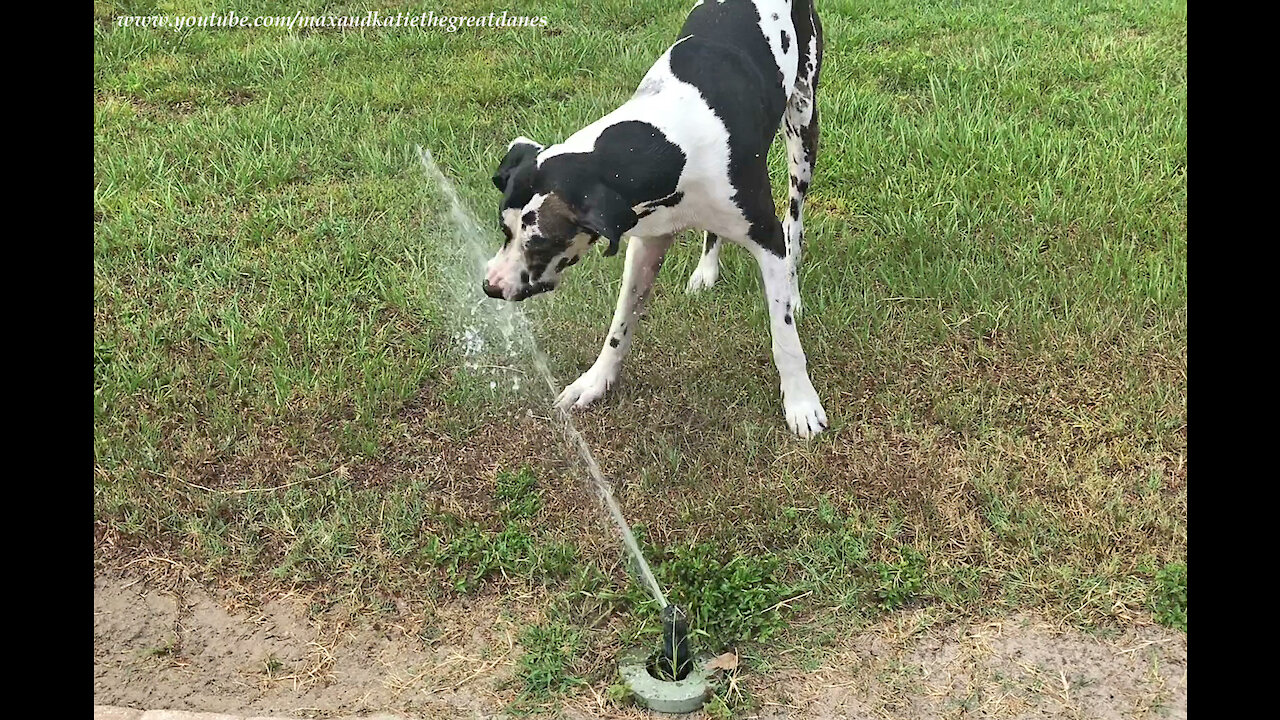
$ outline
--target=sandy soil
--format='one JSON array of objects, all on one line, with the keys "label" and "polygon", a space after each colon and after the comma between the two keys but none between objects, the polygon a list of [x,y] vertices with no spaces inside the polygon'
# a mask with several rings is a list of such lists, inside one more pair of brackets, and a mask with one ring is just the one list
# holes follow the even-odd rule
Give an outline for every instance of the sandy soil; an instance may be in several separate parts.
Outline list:
[{"label": "sandy soil", "polygon": [[[305,597],[284,596],[259,607],[244,606],[229,595],[215,596],[196,588],[168,592],[131,578],[96,577],[94,588],[94,703],[98,705],[321,718],[381,712],[436,718],[498,718],[517,693],[510,680],[521,649],[516,641],[521,625],[537,620],[539,597],[482,598],[438,609],[433,623],[384,624],[332,610],[308,621]],[[776,659],[767,671],[745,667],[733,680],[755,698],[761,718],[1186,718],[1186,635],[1157,627],[1135,628],[1106,639],[1057,628],[1027,616],[979,625],[930,626],[921,616],[902,612],[818,655],[798,652]],[[566,698],[558,714],[564,717],[652,717],[635,710],[619,710],[605,701],[603,685]]]}]

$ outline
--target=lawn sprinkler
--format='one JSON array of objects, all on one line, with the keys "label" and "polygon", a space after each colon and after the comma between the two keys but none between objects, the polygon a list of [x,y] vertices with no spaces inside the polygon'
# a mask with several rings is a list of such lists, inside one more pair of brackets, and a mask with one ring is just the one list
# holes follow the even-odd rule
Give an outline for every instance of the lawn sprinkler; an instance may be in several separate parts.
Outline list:
[{"label": "lawn sprinkler", "polygon": [[711,658],[705,655],[696,657],[690,653],[688,646],[688,618],[683,609],[674,604],[668,604],[662,609],[661,616],[663,625],[662,646],[657,652],[647,652],[642,648],[633,648],[624,652],[620,657],[619,668],[622,679],[639,703],[656,712],[667,713],[688,713],[699,709],[705,702],[710,690],[708,663]]},{"label": "lawn sprinkler", "polygon": [[[624,546],[634,560],[642,582],[662,610],[663,646],[654,653],[640,648],[629,649],[620,656],[620,674],[638,701],[653,711],[668,713],[688,713],[702,707],[709,693],[709,656],[692,656],[688,646],[688,617],[682,609],[668,602],[650,568],[589,446],[564,408],[560,408],[557,417],[562,430],[575,447],[619,533]],[[452,220],[458,237],[466,239],[466,248],[477,267],[483,264],[485,253],[478,243],[484,235],[479,222],[461,201],[453,185],[437,166],[429,151],[418,146],[419,159],[425,172],[441,190],[450,203]],[[510,303],[501,303],[498,308],[502,333],[507,339],[508,352],[514,347],[527,349],[531,354],[534,367],[554,398],[560,395],[560,389],[551,373],[549,361],[539,348],[526,318]],[[484,299],[464,294],[458,296],[464,298],[475,317],[476,308],[485,308]],[[472,279],[464,285],[472,293],[478,290],[480,284]],[[512,335],[520,341],[512,346]]]}]

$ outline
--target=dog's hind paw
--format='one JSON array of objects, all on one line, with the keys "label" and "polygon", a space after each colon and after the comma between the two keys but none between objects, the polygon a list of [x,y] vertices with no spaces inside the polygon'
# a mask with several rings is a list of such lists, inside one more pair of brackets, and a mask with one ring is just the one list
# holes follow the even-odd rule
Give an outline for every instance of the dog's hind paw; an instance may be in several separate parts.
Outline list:
[{"label": "dog's hind paw", "polygon": [[693,294],[699,293],[712,287],[718,281],[718,268],[706,268],[701,262],[690,276],[686,288],[686,294]]},{"label": "dog's hind paw", "polygon": [[618,376],[617,369],[603,368],[594,364],[593,367],[564,389],[557,398],[555,406],[561,410],[566,412],[574,407],[580,408],[588,406],[600,398],[616,383]]},{"label": "dog's hind paw", "polygon": [[828,427],[827,417],[820,401],[815,391],[810,388],[807,392],[795,392],[784,397],[784,410],[788,425],[794,434],[801,438],[808,439],[816,436]]}]

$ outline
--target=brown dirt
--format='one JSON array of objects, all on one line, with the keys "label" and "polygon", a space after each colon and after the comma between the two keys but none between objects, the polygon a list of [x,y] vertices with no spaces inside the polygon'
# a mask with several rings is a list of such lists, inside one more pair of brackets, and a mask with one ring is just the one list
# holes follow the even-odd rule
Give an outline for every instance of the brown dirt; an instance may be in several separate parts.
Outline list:
[{"label": "brown dirt", "polygon": [[428,717],[485,717],[503,708],[515,695],[502,689],[520,652],[515,639],[522,624],[535,621],[539,603],[516,597],[501,601],[485,598],[441,609],[441,616],[467,621],[435,623],[428,619],[380,622],[332,609],[308,618],[307,598],[287,594],[256,607],[243,605],[232,595],[192,588],[176,592],[155,589],[139,579],[97,577],[94,590],[94,704],[141,708],[238,713],[276,713],[299,717],[325,717],[383,711],[405,712]]},{"label": "brown dirt", "polygon": [[[521,650],[516,639],[522,626],[537,621],[547,599],[537,595],[470,598],[435,608],[428,617],[379,620],[334,609],[308,615],[306,596],[284,595],[255,607],[228,593],[210,593],[192,586],[170,591],[130,577],[98,575],[94,588],[94,702],[98,705],[321,718],[379,712],[446,718],[501,717],[518,692],[511,680]],[[1107,638],[1061,629],[1028,616],[980,624],[934,622],[928,610],[896,614],[827,648],[776,652],[767,670],[744,667],[727,692],[742,688],[755,699],[757,710],[741,716],[764,718],[1084,718],[1186,717],[1186,634],[1150,626],[1131,629]],[[606,681],[564,698],[556,714],[565,717],[647,717],[636,710],[616,708],[605,699]]]},{"label": "brown dirt", "polygon": [[818,668],[807,672],[787,671],[765,680],[755,696],[764,700],[760,718],[1058,718],[1108,720],[1152,717],[1185,718],[1187,705],[1186,634],[1154,626],[1130,629],[1107,639],[1064,629],[1025,615],[980,624],[959,623],[929,627],[928,611],[899,614],[859,634],[844,647],[826,657]]}]

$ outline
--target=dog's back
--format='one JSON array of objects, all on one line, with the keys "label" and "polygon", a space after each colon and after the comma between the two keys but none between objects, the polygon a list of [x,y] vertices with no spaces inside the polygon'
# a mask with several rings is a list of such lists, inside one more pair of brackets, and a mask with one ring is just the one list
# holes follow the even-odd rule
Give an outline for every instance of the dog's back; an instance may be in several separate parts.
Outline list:
[{"label": "dog's back", "polygon": [[785,0],[706,0],[693,8],[680,31],[679,39],[671,50],[671,70],[676,77],[698,88],[729,129],[730,135],[745,141],[769,143],[776,131],[788,101],[794,91],[802,57],[808,59],[813,25],[810,0],[797,0],[794,6]]}]

